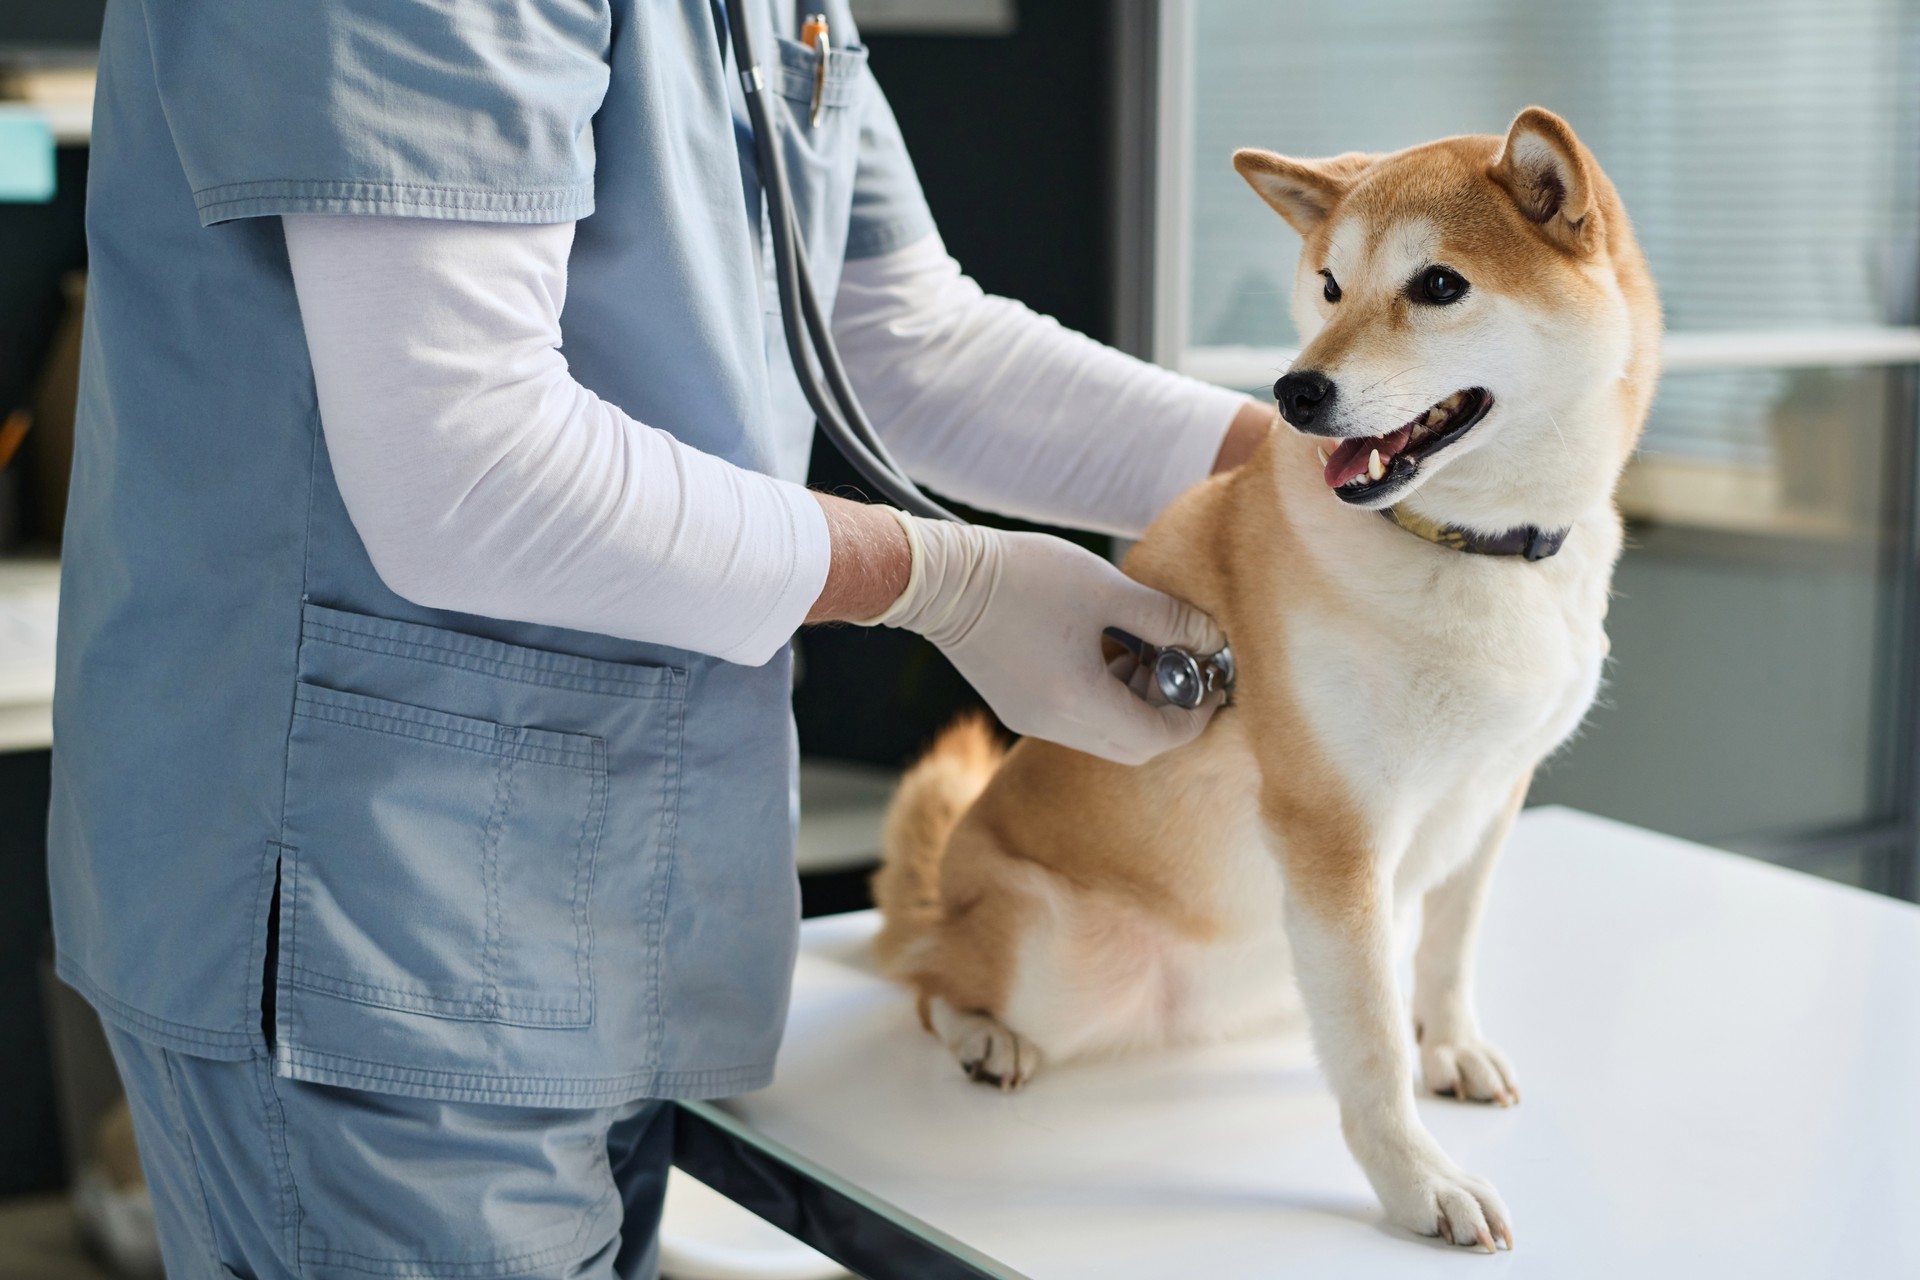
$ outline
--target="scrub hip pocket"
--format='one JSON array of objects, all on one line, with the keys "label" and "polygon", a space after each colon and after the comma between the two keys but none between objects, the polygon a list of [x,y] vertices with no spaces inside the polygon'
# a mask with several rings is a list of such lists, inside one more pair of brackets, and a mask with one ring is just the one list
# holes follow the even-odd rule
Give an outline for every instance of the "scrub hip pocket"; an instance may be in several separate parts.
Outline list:
[{"label": "scrub hip pocket", "polygon": [[[596,662],[432,628],[308,607],[289,739],[281,860],[280,988],[436,1020],[546,1029],[589,1028],[596,1019],[591,901],[609,805],[609,737],[664,739],[675,731],[683,683],[678,670]],[[648,841],[628,859],[664,863],[672,856],[664,841]],[[279,1014],[297,1017],[305,1002],[282,999]],[[653,768],[672,770],[664,749]],[[298,1041],[302,1025],[284,1026]]]},{"label": "scrub hip pocket", "polygon": [[297,688],[289,761],[287,826],[298,838],[283,855],[284,972],[290,984],[374,1005],[448,1018],[537,1026],[586,1026],[593,1019],[587,900],[607,801],[606,746],[595,737],[498,724],[304,683]]}]

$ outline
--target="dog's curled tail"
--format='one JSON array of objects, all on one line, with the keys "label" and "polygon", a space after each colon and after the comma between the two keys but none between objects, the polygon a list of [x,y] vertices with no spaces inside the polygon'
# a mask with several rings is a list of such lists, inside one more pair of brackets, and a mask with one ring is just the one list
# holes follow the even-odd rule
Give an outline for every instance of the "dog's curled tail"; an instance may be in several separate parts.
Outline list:
[{"label": "dog's curled tail", "polygon": [[882,969],[897,976],[915,941],[930,934],[940,919],[942,908],[940,893],[941,866],[951,833],[998,768],[1006,750],[985,714],[974,712],[959,718],[938,736],[928,751],[906,771],[889,805],[882,834],[882,864],[872,879],[872,894],[884,920],[874,948]]}]

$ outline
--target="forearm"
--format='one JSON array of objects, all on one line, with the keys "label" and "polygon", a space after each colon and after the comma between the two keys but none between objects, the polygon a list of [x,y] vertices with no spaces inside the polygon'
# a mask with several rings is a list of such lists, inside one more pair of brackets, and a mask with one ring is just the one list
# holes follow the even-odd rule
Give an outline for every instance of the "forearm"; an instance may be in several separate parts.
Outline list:
[{"label": "forearm", "polygon": [[882,615],[907,587],[911,568],[911,549],[899,520],[885,509],[817,492],[813,494],[825,517],[832,551],[825,584],[806,617],[806,623],[866,621]]}]

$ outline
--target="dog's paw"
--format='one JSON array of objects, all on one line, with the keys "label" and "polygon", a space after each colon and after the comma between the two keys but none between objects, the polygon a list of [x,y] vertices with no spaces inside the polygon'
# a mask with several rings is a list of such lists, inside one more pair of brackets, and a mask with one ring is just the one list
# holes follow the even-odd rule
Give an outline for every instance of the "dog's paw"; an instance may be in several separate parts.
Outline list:
[{"label": "dog's paw", "polygon": [[1469,1101],[1497,1103],[1502,1106],[1516,1105],[1520,1099],[1516,1073],[1504,1054],[1488,1041],[1472,1036],[1449,1040],[1429,1038],[1420,1045],[1423,1083],[1433,1093]]},{"label": "dog's paw", "polygon": [[1498,1241],[1510,1250],[1514,1239],[1508,1213],[1496,1190],[1488,1183],[1463,1171],[1442,1157],[1423,1159],[1398,1176],[1374,1180],[1389,1216],[1396,1224],[1421,1235],[1435,1236],[1447,1243],[1494,1252]]},{"label": "dog's paw", "polygon": [[1041,1055],[1034,1045],[991,1016],[982,1013],[954,1011],[944,1000],[935,999],[930,1010],[934,1030],[970,1079],[978,1083],[993,1085],[1006,1092],[1022,1088],[1039,1068]]}]

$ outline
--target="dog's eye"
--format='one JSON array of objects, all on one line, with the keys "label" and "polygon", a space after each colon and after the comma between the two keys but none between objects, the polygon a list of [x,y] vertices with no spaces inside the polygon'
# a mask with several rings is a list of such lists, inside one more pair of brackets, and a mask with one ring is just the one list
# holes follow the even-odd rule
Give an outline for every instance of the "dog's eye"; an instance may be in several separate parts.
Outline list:
[{"label": "dog's eye", "polygon": [[1444,306],[1457,301],[1468,291],[1468,282],[1457,273],[1445,267],[1434,266],[1426,269],[1416,280],[1413,293],[1416,300]]},{"label": "dog's eye", "polygon": [[1340,288],[1330,270],[1322,269],[1318,272],[1324,280],[1323,296],[1328,303],[1337,303],[1342,295]]}]

